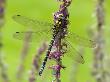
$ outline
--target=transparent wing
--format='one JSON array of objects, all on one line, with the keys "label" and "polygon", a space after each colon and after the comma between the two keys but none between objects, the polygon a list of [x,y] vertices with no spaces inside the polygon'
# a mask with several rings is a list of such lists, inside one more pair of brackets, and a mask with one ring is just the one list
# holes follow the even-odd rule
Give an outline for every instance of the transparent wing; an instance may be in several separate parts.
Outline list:
[{"label": "transparent wing", "polygon": [[65,54],[72,59],[79,63],[84,64],[84,62],[85,62],[83,57],[80,52],[79,52],[72,46],[70,42],[65,39],[61,42],[64,42],[66,45],[66,50]]},{"label": "transparent wing", "polygon": [[30,37],[29,42],[33,42],[42,41],[43,39],[50,40],[51,39],[51,35],[53,34],[51,34],[47,31],[40,33],[42,32],[34,32],[30,31],[27,31],[23,32],[17,32],[13,34],[13,36],[15,39],[22,40],[23,40],[27,37],[25,36],[30,34],[30,35],[29,39]]},{"label": "transparent wing", "polygon": [[66,37],[67,41],[71,41],[69,42],[73,43],[83,46],[92,48],[96,47],[96,42],[85,38],[81,37],[74,33],[68,33],[68,35]]},{"label": "transparent wing", "polygon": [[50,28],[54,25],[46,21],[42,21],[35,19],[35,20],[27,17],[25,16],[19,15],[15,15],[11,18],[18,23],[23,25],[29,28],[33,28],[32,29],[37,31],[42,30],[47,30],[52,29]]}]

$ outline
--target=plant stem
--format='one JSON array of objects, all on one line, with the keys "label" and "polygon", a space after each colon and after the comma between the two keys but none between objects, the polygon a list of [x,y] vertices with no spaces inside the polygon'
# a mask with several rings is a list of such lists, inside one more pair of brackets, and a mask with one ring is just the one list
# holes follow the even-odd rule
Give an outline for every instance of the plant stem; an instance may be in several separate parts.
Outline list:
[{"label": "plant stem", "polygon": [[104,1],[106,0],[97,0],[96,11],[97,26],[97,28],[95,29],[97,29],[95,34],[93,35],[95,35],[95,39],[97,42],[97,46],[94,50],[94,61],[92,74],[95,78],[97,82],[106,82],[106,74],[104,68],[104,59],[105,55],[104,50],[105,45],[104,32],[104,27],[105,19],[104,14],[105,16],[104,9]]},{"label": "plant stem", "polygon": [[0,75],[2,79],[2,82],[9,82],[9,78],[7,72],[6,73],[7,69],[4,62],[2,61],[4,60],[2,54],[3,56],[2,52],[3,46],[2,37],[3,39],[3,34],[2,30],[5,22],[5,8],[6,0],[0,0],[0,68],[1,70]]},{"label": "plant stem", "polygon": [[27,33],[25,35],[23,48],[21,54],[20,58],[21,57],[20,61],[20,65],[18,66],[17,79],[20,81],[22,78],[23,73],[24,69],[24,62],[29,50],[29,43],[31,36],[31,32]]},{"label": "plant stem", "polygon": [[29,79],[29,82],[36,82],[36,76],[38,73],[37,72],[39,71],[40,65],[39,67],[40,59],[40,58],[43,53],[47,48],[47,44],[44,42],[38,50],[37,53],[34,58],[33,61],[32,67]]},{"label": "plant stem", "polygon": [[[56,61],[56,65],[52,67],[55,72],[55,76],[54,74],[55,77],[55,80],[51,81],[54,82],[52,81],[61,82],[60,78],[60,74],[61,68],[66,68],[62,65],[62,61],[61,57],[63,54],[61,50],[62,50],[62,42],[61,42],[63,38],[61,37],[62,33],[58,32],[59,34],[58,33],[59,37],[58,35],[56,41],[55,39],[55,44],[58,44],[54,47],[56,47],[56,51],[54,51],[58,53],[52,53],[54,54],[54,58]],[[62,25],[59,29],[61,28],[63,31],[63,29],[67,30],[67,27],[69,15],[67,7],[71,4],[71,0],[56,0],[63,3],[61,4],[60,5],[59,11],[55,12],[54,15],[54,22],[56,22],[58,17],[58,16],[62,15],[64,19],[60,19],[63,20],[62,23]],[[65,37],[65,31],[63,36]],[[57,58],[56,56],[57,54]]]}]

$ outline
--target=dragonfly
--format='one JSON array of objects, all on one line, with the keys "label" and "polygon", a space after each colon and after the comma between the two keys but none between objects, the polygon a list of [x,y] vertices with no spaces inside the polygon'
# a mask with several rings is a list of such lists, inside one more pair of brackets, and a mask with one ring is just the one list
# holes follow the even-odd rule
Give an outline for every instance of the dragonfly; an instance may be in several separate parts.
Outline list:
[{"label": "dragonfly", "polygon": [[[95,41],[90,40],[86,38],[80,36],[75,33],[71,32],[67,32],[68,31],[67,29],[66,32],[65,32],[63,32],[65,29],[61,28],[59,28],[59,26],[60,24],[57,23],[61,23],[61,20],[60,20],[55,24],[50,23],[46,21],[42,21],[37,19],[33,19],[25,16],[19,15],[15,15],[11,18],[13,18],[13,20],[22,25],[26,27],[27,28],[32,29],[32,31],[27,31],[15,32],[13,35],[13,37],[17,39],[22,40],[24,39],[26,34],[31,33],[30,42],[35,42],[33,41],[37,42],[37,38],[44,36],[49,39],[51,39],[50,42],[49,46],[47,50],[46,55],[44,59],[43,63],[39,72],[39,75],[41,75],[45,67],[47,60],[52,49],[52,47],[57,36],[59,36],[59,29],[60,29],[61,33],[66,36],[63,41],[66,42],[66,43],[68,47],[67,52],[66,54],[71,55],[72,55],[72,57],[76,62],[84,64],[83,63],[85,62],[83,57],[72,45],[73,43],[86,47],[92,48],[96,47],[96,45]],[[64,30],[62,32],[62,29]],[[62,37],[63,39],[63,36]]]}]

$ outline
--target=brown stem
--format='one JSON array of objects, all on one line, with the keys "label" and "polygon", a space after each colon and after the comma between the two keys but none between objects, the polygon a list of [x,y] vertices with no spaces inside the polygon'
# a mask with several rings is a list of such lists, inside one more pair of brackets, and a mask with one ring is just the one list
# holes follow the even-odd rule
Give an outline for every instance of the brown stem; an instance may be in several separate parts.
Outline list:
[{"label": "brown stem", "polygon": [[21,53],[21,57],[20,62],[21,62],[19,66],[18,66],[17,79],[20,80],[22,79],[22,75],[24,70],[24,62],[29,50],[29,43],[31,36],[31,32],[29,32],[25,34],[24,45],[23,44],[23,49]]},{"label": "brown stem", "polygon": [[2,28],[4,25],[5,21],[4,17],[5,18],[4,16],[5,14],[4,10],[5,12],[5,7],[6,1],[4,0],[0,0],[0,65],[1,73],[0,74],[2,82],[9,82],[9,78],[8,75],[6,71],[7,71],[7,69],[4,62],[2,61],[4,60],[2,56],[3,55],[2,52],[3,46],[2,37],[3,39],[2,34],[3,36],[2,29],[4,28]]},{"label": "brown stem", "polygon": [[37,73],[39,71],[40,65],[39,67],[40,59],[40,58],[42,54],[47,48],[47,44],[44,42],[41,47],[37,50],[37,53],[34,58],[33,61],[32,67],[29,79],[29,82],[36,82],[37,78],[36,79]]},{"label": "brown stem", "polygon": [[[59,38],[58,41],[58,47],[57,48],[58,52],[61,52],[61,38]],[[60,65],[60,67],[62,62],[61,59],[57,59],[59,60],[56,60],[57,65]],[[56,78],[56,82],[61,82],[60,78],[59,77],[58,75]],[[61,70],[58,70],[55,72],[60,73]]]},{"label": "brown stem", "polygon": [[104,61],[105,53],[104,52],[105,40],[103,34],[104,36],[104,28],[103,30],[105,20],[103,19],[105,19],[104,14],[104,0],[97,0],[96,11],[97,25],[97,30],[95,35],[95,39],[97,42],[97,46],[94,50],[94,59],[93,70],[92,74],[95,78],[97,82],[106,82],[106,75],[104,67]]},{"label": "brown stem", "polygon": [[[55,14],[58,14],[58,12],[62,14],[66,21],[66,23],[68,19],[66,19],[70,16],[69,15],[67,7],[70,5],[71,1],[72,0],[57,0],[63,3],[61,4],[60,5],[59,11]],[[57,82],[61,82],[60,78],[60,74],[61,68],[65,68],[62,66],[61,56],[60,55],[62,55],[61,53],[58,58],[56,58],[56,66],[60,67],[56,70],[55,68],[56,73],[55,77],[55,81]],[[61,52],[62,47],[61,40],[62,39],[64,38],[61,37],[61,33],[59,32],[58,31],[59,35],[58,33],[59,37],[58,35],[58,40],[56,40],[57,46],[56,45],[57,51],[57,52]],[[66,28],[67,30],[67,25],[66,24],[64,25],[62,24],[61,28],[62,26],[61,30],[62,29]],[[54,17],[54,21],[57,21],[55,19]],[[63,21],[63,23],[64,23],[64,22]],[[65,38],[65,35],[64,36]]]}]

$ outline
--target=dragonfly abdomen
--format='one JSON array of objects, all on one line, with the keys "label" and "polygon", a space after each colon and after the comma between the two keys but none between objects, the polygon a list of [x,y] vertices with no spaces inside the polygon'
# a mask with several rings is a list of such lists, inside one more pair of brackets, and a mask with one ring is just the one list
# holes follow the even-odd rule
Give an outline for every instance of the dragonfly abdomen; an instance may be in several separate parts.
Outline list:
[{"label": "dragonfly abdomen", "polygon": [[48,50],[46,54],[46,57],[45,57],[40,70],[39,73],[40,77],[46,65],[47,60],[51,51],[54,41],[56,37],[57,33],[52,35],[54,36],[53,37],[50,43]]}]

